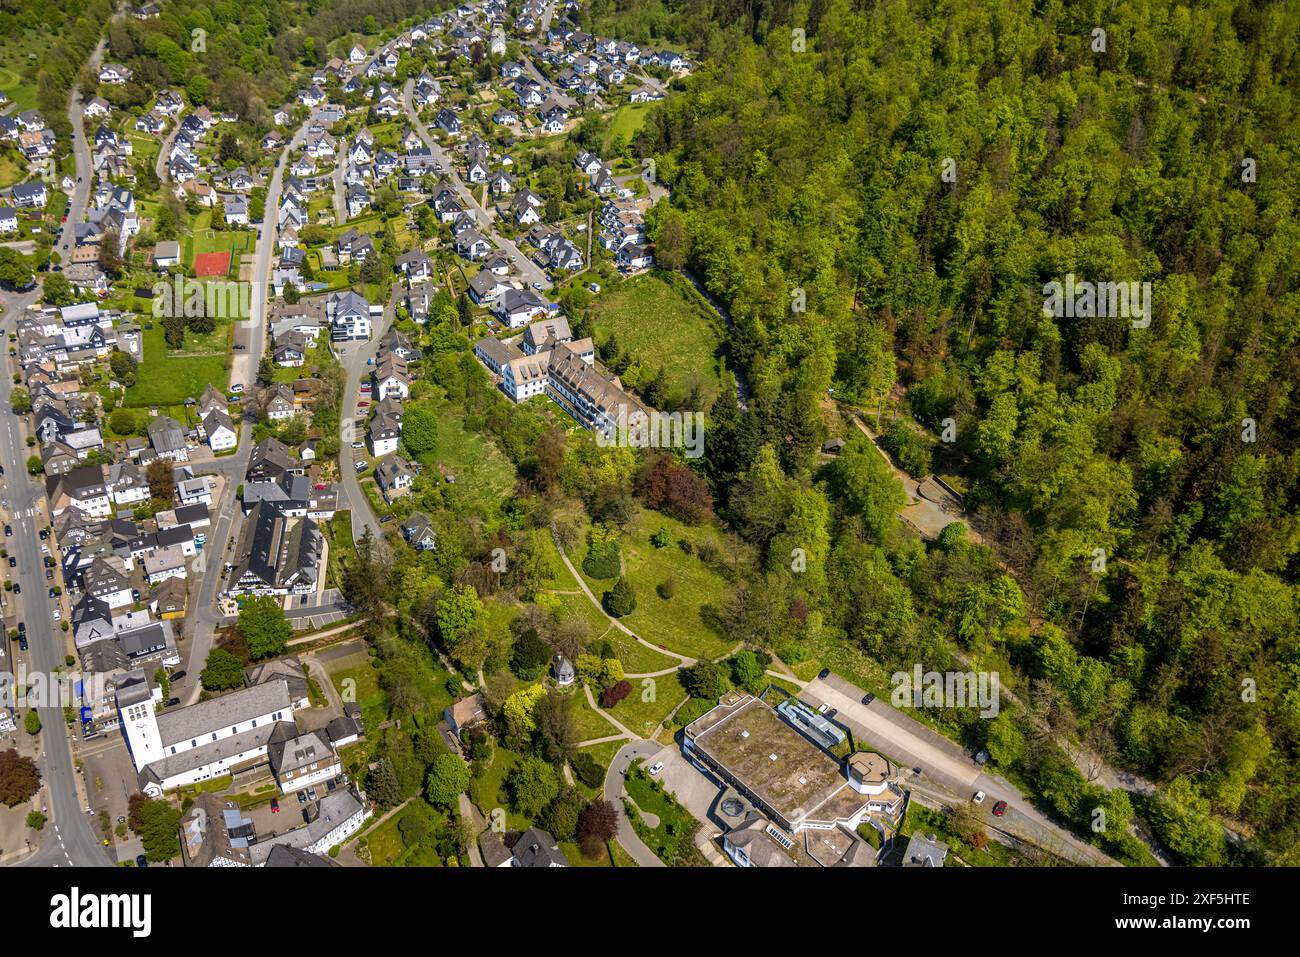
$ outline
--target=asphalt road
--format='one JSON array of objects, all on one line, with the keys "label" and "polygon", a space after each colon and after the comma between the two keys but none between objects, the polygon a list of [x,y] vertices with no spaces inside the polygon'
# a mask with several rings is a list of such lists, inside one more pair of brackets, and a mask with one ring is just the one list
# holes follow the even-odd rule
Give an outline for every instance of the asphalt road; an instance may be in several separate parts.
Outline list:
[{"label": "asphalt road", "polygon": [[360,541],[368,527],[375,541],[382,546],[383,536],[379,520],[360,484],[354,463],[369,456],[366,449],[351,449],[352,441],[365,441],[365,415],[359,413],[357,408],[362,380],[373,367],[366,362],[377,355],[379,341],[394,321],[397,301],[403,288],[395,282],[381,321],[373,328],[371,338],[365,342],[340,343],[337,347],[347,379],[340,416],[341,427],[339,464],[343,497],[350,511],[354,541]]},{"label": "asphalt road", "polygon": [[633,828],[622,803],[624,788],[623,778],[633,762],[639,758],[648,758],[662,750],[664,746],[650,740],[640,740],[624,747],[618,752],[608,769],[604,784],[604,799],[612,804],[618,812],[618,841],[640,867],[666,867],[653,851],[640,840]]},{"label": "asphalt road", "polygon": [[[67,217],[61,226],[55,242],[54,250],[58,252],[62,264],[68,264],[74,245],[74,226],[83,221],[89,202],[93,173],[90,149],[84,132],[82,111],[84,102],[75,86],[69,99],[68,116],[73,132],[73,147],[77,173],[77,179],[67,212]],[[106,40],[102,37],[88,61],[90,72],[97,73],[103,56]]]},{"label": "asphalt road", "polygon": [[[984,822],[1009,834],[1046,849],[1075,864],[1104,865],[1116,863],[1099,850],[1077,839],[1034,808],[1011,783],[989,774],[954,743],[877,698],[869,704],[862,704],[863,690],[834,674],[809,682],[798,697],[816,709],[824,702],[837,710],[835,720],[848,726],[861,743],[880,750],[886,757],[903,764],[904,784],[958,804],[969,804],[977,790],[987,795],[979,809],[986,815]],[[1005,800],[1009,808],[1004,816],[997,819],[990,814],[994,803]],[[923,773],[918,781],[907,769],[920,766]]]},{"label": "asphalt road", "polygon": [[[65,635],[52,620],[52,603],[47,600],[39,530],[48,524],[43,487],[38,480],[27,477],[25,463],[28,453],[20,419],[8,412],[13,386],[11,376],[5,374],[0,390],[0,407],[6,411],[0,433],[0,464],[4,466],[3,495],[7,502],[14,534],[5,540],[9,553],[17,559],[17,568],[6,569],[9,579],[22,586],[20,596],[8,595],[7,600],[14,603],[8,610],[26,623],[29,648],[25,659],[30,672],[49,674],[64,667]],[[79,795],[71,748],[61,707],[46,707],[38,710],[43,726],[41,768],[47,811],[51,821],[43,835],[39,851],[24,862],[25,866],[108,866],[112,865]],[[37,300],[38,290],[17,296],[0,293],[5,306],[2,329],[10,333],[27,305]]]},{"label": "asphalt road", "polygon": [[[236,455],[216,460],[196,470],[198,474],[222,473],[227,479],[220,499],[212,509],[216,517],[205,551],[197,596],[187,622],[189,641],[184,667],[189,672],[186,704],[196,701],[201,691],[198,675],[212,646],[215,629],[222,621],[216,610],[216,598],[224,577],[224,567],[240,510],[235,499],[236,488],[244,479],[253,445],[251,420],[246,419],[240,426],[240,442]],[[258,364],[265,348],[266,328],[266,299],[271,265],[276,249],[276,225],[284,168],[290,151],[302,145],[314,115],[313,111],[284,148],[268,185],[264,218],[256,254],[250,312],[241,341],[247,343],[247,348],[236,352],[232,361],[231,382],[249,385],[255,382]]]},{"label": "asphalt road", "polygon": [[447,178],[454,186],[464,205],[474,213],[479,224],[481,232],[500,250],[513,257],[515,266],[521,279],[531,286],[537,284],[544,290],[552,288],[552,284],[542,269],[515,243],[498,233],[493,226],[495,216],[479,204],[457,172],[458,165],[429,133],[414,107],[412,97],[414,81],[409,79],[403,89],[403,107],[412,126],[439,163],[448,171]]}]

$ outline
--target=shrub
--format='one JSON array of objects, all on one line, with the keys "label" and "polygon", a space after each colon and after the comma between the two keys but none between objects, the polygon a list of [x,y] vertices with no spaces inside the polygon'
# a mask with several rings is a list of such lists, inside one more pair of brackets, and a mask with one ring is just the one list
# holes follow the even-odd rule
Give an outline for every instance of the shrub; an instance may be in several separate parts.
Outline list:
[{"label": "shrub", "polygon": [[887,428],[881,439],[881,443],[901,468],[915,477],[923,476],[929,473],[931,468],[931,454],[930,445],[923,436],[914,429],[904,419],[896,419]]},{"label": "shrub", "polygon": [[624,617],[635,611],[636,605],[635,591],[625,577],[620,577],[613,588],[605,596],[605,603],[608,613],[618,618]]},{"label": "shrub", "polygon": [[576,778],[580,783],[589,788],[596,788],[602,785],[605,776],[606,770],[590,752],[580,751],[571,762],[571,768]]},{"label": "shrub", "polygon": [[631,692],[632,688],[631,684],[627,680],[622,680],[605,689],[602,693],[601,698],[601,705],[605,708],[613,708]]},{"label": "shrub", "polygon": [[670,576],[657,586],[657,592],[660,597],[665,600],[670,600],[676,595],[676,582],[674,576]]},{"label": "shrub", "polygon": [[620,551],[616,541],[592,543],[582,564],[582,570],[589,577],[596,579],[613,579],[619,576],[621,564]]}]

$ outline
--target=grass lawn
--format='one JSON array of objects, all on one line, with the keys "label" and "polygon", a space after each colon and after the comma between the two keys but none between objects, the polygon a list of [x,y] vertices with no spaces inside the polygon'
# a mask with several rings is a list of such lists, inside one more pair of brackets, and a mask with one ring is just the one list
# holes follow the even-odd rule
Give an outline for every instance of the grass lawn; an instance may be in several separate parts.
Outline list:
[{"label": "grass lawn", "polygon": [[596,296],[590,307],[597,341],[603,345],[611,335],[616,337],[620,348],[635,360],[622,377],[624,384],[633,390],[653,378],[662,366],[671,390],[685,397],[697,383],[701,390],[701,411],[708,408],[720,390],[722,330],[721,321],[681,278],[668,279],[662,272],[650,272],[619,282]]},{"label": "grass lawn", "polygon": [[195,255],[207,252],[231,251],[231,275],[237,278],[239,258],[242,253],[254,252],[255,238],[254,231],[237,229],[213,230],[211,226],[212,209],[205,208],[196,214],[190,226],[190,230],[182,239],[182,262],[193,265]]},{"label": "grass lawn", "polygon": [[436,448],[418,459],[427,469],[426,475],[434,480],[439,473],[439,465],[456,478],[455,486],[468,502],[481,511],[491,512],[503,501],[515,483],[514,467],[486,435],[465,430],[463,413],[448,402],[437,410],[439,418]]},{"label": "grass lawn", "polygon": [[603,146],[607,149],[614,138],[620,136],[628,144],[645,123],[650,104],[628,104],[618,109],[611,119]]},{"label": "grass lawn", "polygon": [[519,758],[515,753],[507,750],[498,743],[495,747],[492,762],[479,778],[472,782],[469,795],[485,818],[491,819],[494,809],[499,808],[505,810],[507,825],[510,829],[524,830],[532,823],[509,808],[508,796],[504,792],[503,783],[508,772]]},{"label": "grass lawn", "polygon": [[615,648],[619,660],[623,663],[625,672],[629,674],[640,674],[651,673],[678,666],[680,662],[676,659],[650,648],[636,641],[615,627],[611,627],[602,637]]},{"label": "grass lawn", "polygon": [[[14,117],[19,113],[36,108],[37,90],[35,82],[25,83],[21,75],[6,65],[0,64],[0,89],[14,104],[7,114]],[[10,63],[15,62],[19,52],[27,53],[22,47],[28,38],[11,37],[6,40],[4,45],[0,47],[0,53],[5,61]],[[29,35],[33,43],[42,43],[42,39]]]},{"label": "grass lawn", "polygon": [[356,703],[361,706],[364,725],[369,728],[376,728],[388,718],[387,696],[379,685],[377,672],[368,660],[366,663],[332,673],[330,678],[341,697],[349,701],[348,695],[354,695]]},{"label": "grass lawn", "polygon": [[[637,603],[635,611],[621,620],[628,628],[653,644],[690,657],[719,656],[731,649],[729,643],[706,625],[701,613],[705,606],[721,607],[725,588],[722,577],[693,554],[688,555],[676,544],[685,538],[695,543],[717,539],[716,530],[706,526],[692,528],[658,512],[643,508],[635,517],[620,540],[626,575],[635,590]],[[650,544],[650,539],[661,528],[666,528],[674,543],[659,549]],[[662,599],[655,589],[671,575],[677,585],[672,599]],[[588,585],[599,599],[613,584],[588,578]]]},{"label": "grass lawn", "polygon": [[332,519],[326,523],[324,529],[329,545],[327,580],[328,587],[341,587],[344,566],[355,554],[355,545],[352,538],[350,511],[345,509],[336,512]]},{"label": "grass lawn", "polygon": [[633,825],[638,837],[667,864],[679,866],[703,863],[702,857],[690,839],[699,823],[670,795],[664,790],[661,783],[649,777],[642,761],[636,763],[626,777],[626,790],[635,805],[642,813],[655,815],[658,819],[658,827],[650,828],[644,819],[634,820]]},{"label": "grass lawn", "polygon": [[26,173],[25,165],[20,163],[10,151],[0,152],[0,189],[9,187],[22,181]]},{"label": "grass lawn", "polygon": [[592,709],[586,700],[584,693],[579,688],[570,697],[570,709],[573,716],[578,740],[582,741],[600,738],[620,733],[601,713],[598,709]]},{"label": "grass lawn", "polygon": [[142,328],[144,359],[138,371],[136,383],[127,389],[123,403],[128,406],[179,405],[188,397],[197,398],[209,383],[223,390],[229,385],[228,319],[218,319],[213,333],[201,336],[187,331],[183,349],[174,351],[167,348],[161,321],[152,321],[152,329]]},{"label": "grass lawn", "polygon": [[576,842],[562,842],[558,845],[568,860],[570,865],[576,867],[637,867],[636,863],[615,839],[606,844],[605,852],[595,860],[591,860],[582,855],[580,848]]},{"label": "grass lawn", "polygon": [[630,742],[624,740],[607,742],[582,748],[581,750],[592,755],[601,765],[607,771],[612,762],[620,749]]},{"label": "grass lawn", "polygon": [[675,672],[657,678],[631,679],[632,693],[608,712],[630,730],[646,738],[650,738],[658,726],[678,704],[688,696]]}]

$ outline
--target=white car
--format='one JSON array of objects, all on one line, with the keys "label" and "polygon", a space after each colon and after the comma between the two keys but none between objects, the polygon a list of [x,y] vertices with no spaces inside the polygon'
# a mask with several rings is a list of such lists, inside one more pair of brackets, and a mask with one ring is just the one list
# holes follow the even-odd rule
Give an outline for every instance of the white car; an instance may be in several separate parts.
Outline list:
[{"label": "white car", "polygon": [[984,791],[976,791],[972,799],[974,804],[978,805],[984,802],[986,795]]},{"label": "white car", "polygon": [[235,383],[230,386],[230,392],[236,394],[242,393],[245,389],[244,385],[239,383]]},{"label": "white car", "polygon": [[354,450],[358,450],[365,447],[365,443],[361,441],[355,441],[350,445]]},{"label": "white car", "polygon": [[61,611],[57,608],[53,610],[53,620],[57,622],[61,620]]},{"label": "white car", "polygon": [[652,766],[649,770],[649,774],[653,776],[659,774],[663,770],[664,766],[664,762],[658,762]]}]

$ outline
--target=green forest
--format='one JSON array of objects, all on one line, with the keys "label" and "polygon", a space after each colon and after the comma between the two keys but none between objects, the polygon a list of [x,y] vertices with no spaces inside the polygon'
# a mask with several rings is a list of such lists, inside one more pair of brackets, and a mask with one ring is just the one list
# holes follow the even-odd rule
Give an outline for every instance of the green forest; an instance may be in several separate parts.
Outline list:
[{"label": "green forest", "polygon": [[[673,201],[654,210],[660,261],[682,261],[732,310],[731,358],[752,387],[747,413],[726,395],[712,411],[706,472],[738,533],[764,548],[772,574],[834,630],[893,669],[955,645],[980,661],[1004,660],[1032,681],[1034,721],[1152,779],[1159,788],[1142,812],[1184,863],[1295,862],[1300,839],[1300,636],[1295,625],[1300,513],[1300,444],[1292,393],[1300,371],[1300,234],[1296,212],[1300,16],[1287,3],[827,2],[793,6],[731,3],[668,5],[656,1],[593,5],[590,26],[688,42],[715,52],[645,124],[635,148],[654,159]],[[899,531],[874,452],[855,441],[827,468],[814,455],[827,432],[822,399],[830,388],[841,402],[917,421],[963,485],[990,548],[944,537],[927,551]],[[1051,749],[997,720],[963,729],[1069,820],[1089,803]],[[1096,280],[1151,282],[1153,315],[1144,329],[1124,319],[1045,316],[1043,284],[1071,274]],[[825,576],[781,573],[792,543],[825,555]],[[934,443],[946,424],[955,428],[955,443]],[[793,291],[803,290],[807,311],[791,309]]]}]

